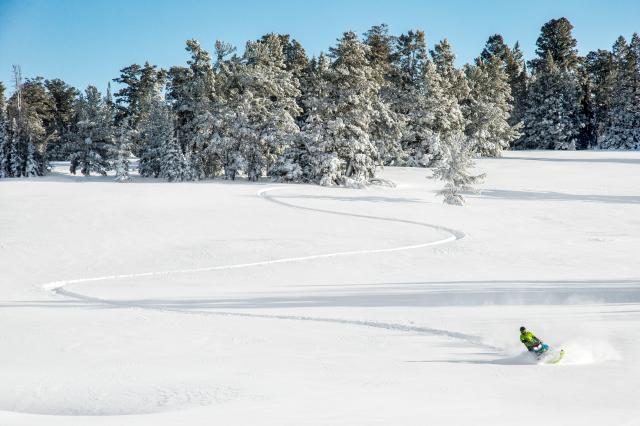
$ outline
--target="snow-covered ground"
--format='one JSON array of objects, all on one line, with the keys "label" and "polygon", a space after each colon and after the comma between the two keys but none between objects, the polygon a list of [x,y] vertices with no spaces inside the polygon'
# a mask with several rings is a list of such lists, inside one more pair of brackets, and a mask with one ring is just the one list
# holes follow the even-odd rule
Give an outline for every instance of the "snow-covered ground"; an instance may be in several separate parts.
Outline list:
[{"label": "snow-covered ground", "polygon": [[[637,387],[640,382],[640,152],[513,152],[500,159],[483,159],[477,165],[489,177],[464,208],[444,206],[434,193],[442,184],[426,178],[427,170],[388,168],[381,175],[398,185],[362,190],[220,181],[172,184],[142,179],[129,184],[112,183],[110,179],[69,176],[61,164],[49,178],[0,181],[0,425],[9,425],[413,425],[640,425]],[[524,324],[553,346],[567,349],[566,358],[558,365],[537,365],[524,355],[517,331]]]}]

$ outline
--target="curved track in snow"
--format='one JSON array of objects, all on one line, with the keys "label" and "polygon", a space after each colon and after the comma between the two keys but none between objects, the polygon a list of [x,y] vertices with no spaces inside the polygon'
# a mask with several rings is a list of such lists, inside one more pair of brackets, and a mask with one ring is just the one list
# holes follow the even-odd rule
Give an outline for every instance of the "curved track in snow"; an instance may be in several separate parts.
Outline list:
[{"label": "curved track in snow", "polygon": [[464,341],[479,346],[490,348],[496,347],[484,344],[478,336],[427,327],[372,321],[314,317],[291,315],[271,315],[215,311],[203,311],[141,305],[131,302],[98,298],[65,289],[67,285],[119,279],[132,279],[144,277],[173,275],[198,272],[206,272],[237,269],[338,257],[394,252],[417,249],[449,243],[464,238],[465,234],[460,231],[428,223],[392,217],[385,217],[306,207],[288,203],[271,196],[270,192],[287,187],[280,186],[263,189],[257,192],[258,196],[268,201],[291,208],[328,214],[361,218],[371,220],[410,224],[435,230],[448,235],[442,239],[415,244],[386,248],[354,250],[295,257],[284,258],[254,262],[184,269],[112,275],[56,281],[44,284],[41,287],[58,295],[82,301],[128,308],[135,308],[195,315],[209,315],[304,321],[311,321],[362,326],[407,332],[414,332],[441,336]]}]

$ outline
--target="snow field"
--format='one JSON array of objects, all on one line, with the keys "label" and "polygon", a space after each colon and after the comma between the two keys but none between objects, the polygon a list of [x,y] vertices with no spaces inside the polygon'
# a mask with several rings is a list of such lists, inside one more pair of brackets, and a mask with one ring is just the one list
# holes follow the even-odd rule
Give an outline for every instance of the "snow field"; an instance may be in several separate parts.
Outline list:
[{"label": "snow field", "polygon": [[[640,376],[638,360],[640,286],[637,271],[637,253],[640,246],[640,198],[637,192],[639,153],[582,152],[570,153],[513,152],[503,159],[478,161],[480,170],[489,174],[480,194],[469,196],[466,208],[445,207],[433,194],[440,184],[426,179],[424,169],[386,169],[382,176],[397,182],[397,188],[379,187],[360,190],[284,185],[260,198],[255,194],[271,185],[215,182],[168,184],[141,179],[122,186],[100,178],[80,179],[60,173],[44,179],[0,181],[0,229],[2,309],[0,362],[5,379],[0,386],[0,423],[20,425],[153,424],[381,424],[538,424],[539,417],[521,416],[532,409],[549,424],[628,424],[639,416],[633,390]],[[531,364],[517,339],[517,328],[524,323],[553,346],[567,349],[566,359],[557,366]],[[446,230],[458,230],[465,238],[436,245],[415,247],[452,238]],[[370,219],[361,216],[396,218],[406,222]],[[106,276],[121,276],[113,279],[86,280]],[[44,291],[41,284],[58,282]],[[437,225],[437,230],[414,222]]]}]

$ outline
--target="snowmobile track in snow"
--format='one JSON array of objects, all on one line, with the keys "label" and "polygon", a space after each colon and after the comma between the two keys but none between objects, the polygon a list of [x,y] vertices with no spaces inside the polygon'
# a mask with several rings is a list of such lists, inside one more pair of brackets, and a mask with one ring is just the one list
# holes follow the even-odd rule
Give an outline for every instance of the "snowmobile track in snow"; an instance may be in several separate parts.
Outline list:
[{"label": "snowmobile track in snow", "polygon": [[57,281],[44,284],[40,287],[57,295],[82,301],[128,308],[148,309],[158,311],[197,315],[235,316],[239,317],[286,320],[311,321],[362,326],[407,332],[414,332],[441,336],[464,341],[479,346],[496,349],[496,347],[482,343],[481,338],[467,334],[419,326],[361,320],[354,320],[287,315],[269,315],[231,312],[190,310],[148,306],[138,304],[128,301],[111,300],[87,296],[80,293],[68,291],[64,287],[68,285],[102,281],[203,272],[237,269],[336,257],[393,252],[417,249],[449,243],[464,238],[465,234],[461,231],[422,222],[390,217],[383,217],[307,207],[288,203],[269,195],[270,192],[281,189],[290,188],[290,186],[279,186],[263,189],[257,192],[258,196],[270,202],[291,208],[321,213],[361,218],[365,219],[409,224],[429,228],[447,234],[446,238],[417,244],[386,248],[355,250],[269,260],[254,262],[175,270],[113,275]]}]

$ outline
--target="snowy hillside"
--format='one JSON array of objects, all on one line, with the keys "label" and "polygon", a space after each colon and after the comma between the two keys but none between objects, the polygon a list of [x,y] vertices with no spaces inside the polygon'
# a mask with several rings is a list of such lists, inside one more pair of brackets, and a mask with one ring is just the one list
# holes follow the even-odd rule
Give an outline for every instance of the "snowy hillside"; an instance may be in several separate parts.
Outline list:
[{"label": "snowy hillside", "polygon": [[[432,172],[418,168],[386,168],[380,176],[397,184],[359,190],[308,185],[213,181],[170,183],[136,177],[132,183],[118,184],[112,178],[71,176],[62,162],[49,177],[0,181],[0,425],[17,425],[383,425],[631,425],[640,418],[637,396],[640,368],[640,152],[513,152],[500,159],[479,159],[477,166],[487,177],[478,194],[469,194],[466,207],[445,206],[436,194],[443,183],[424,178]],[[552,346],[568,352],[558,365],[537,365],[518,340],[519,326],[525,325]]]}]

